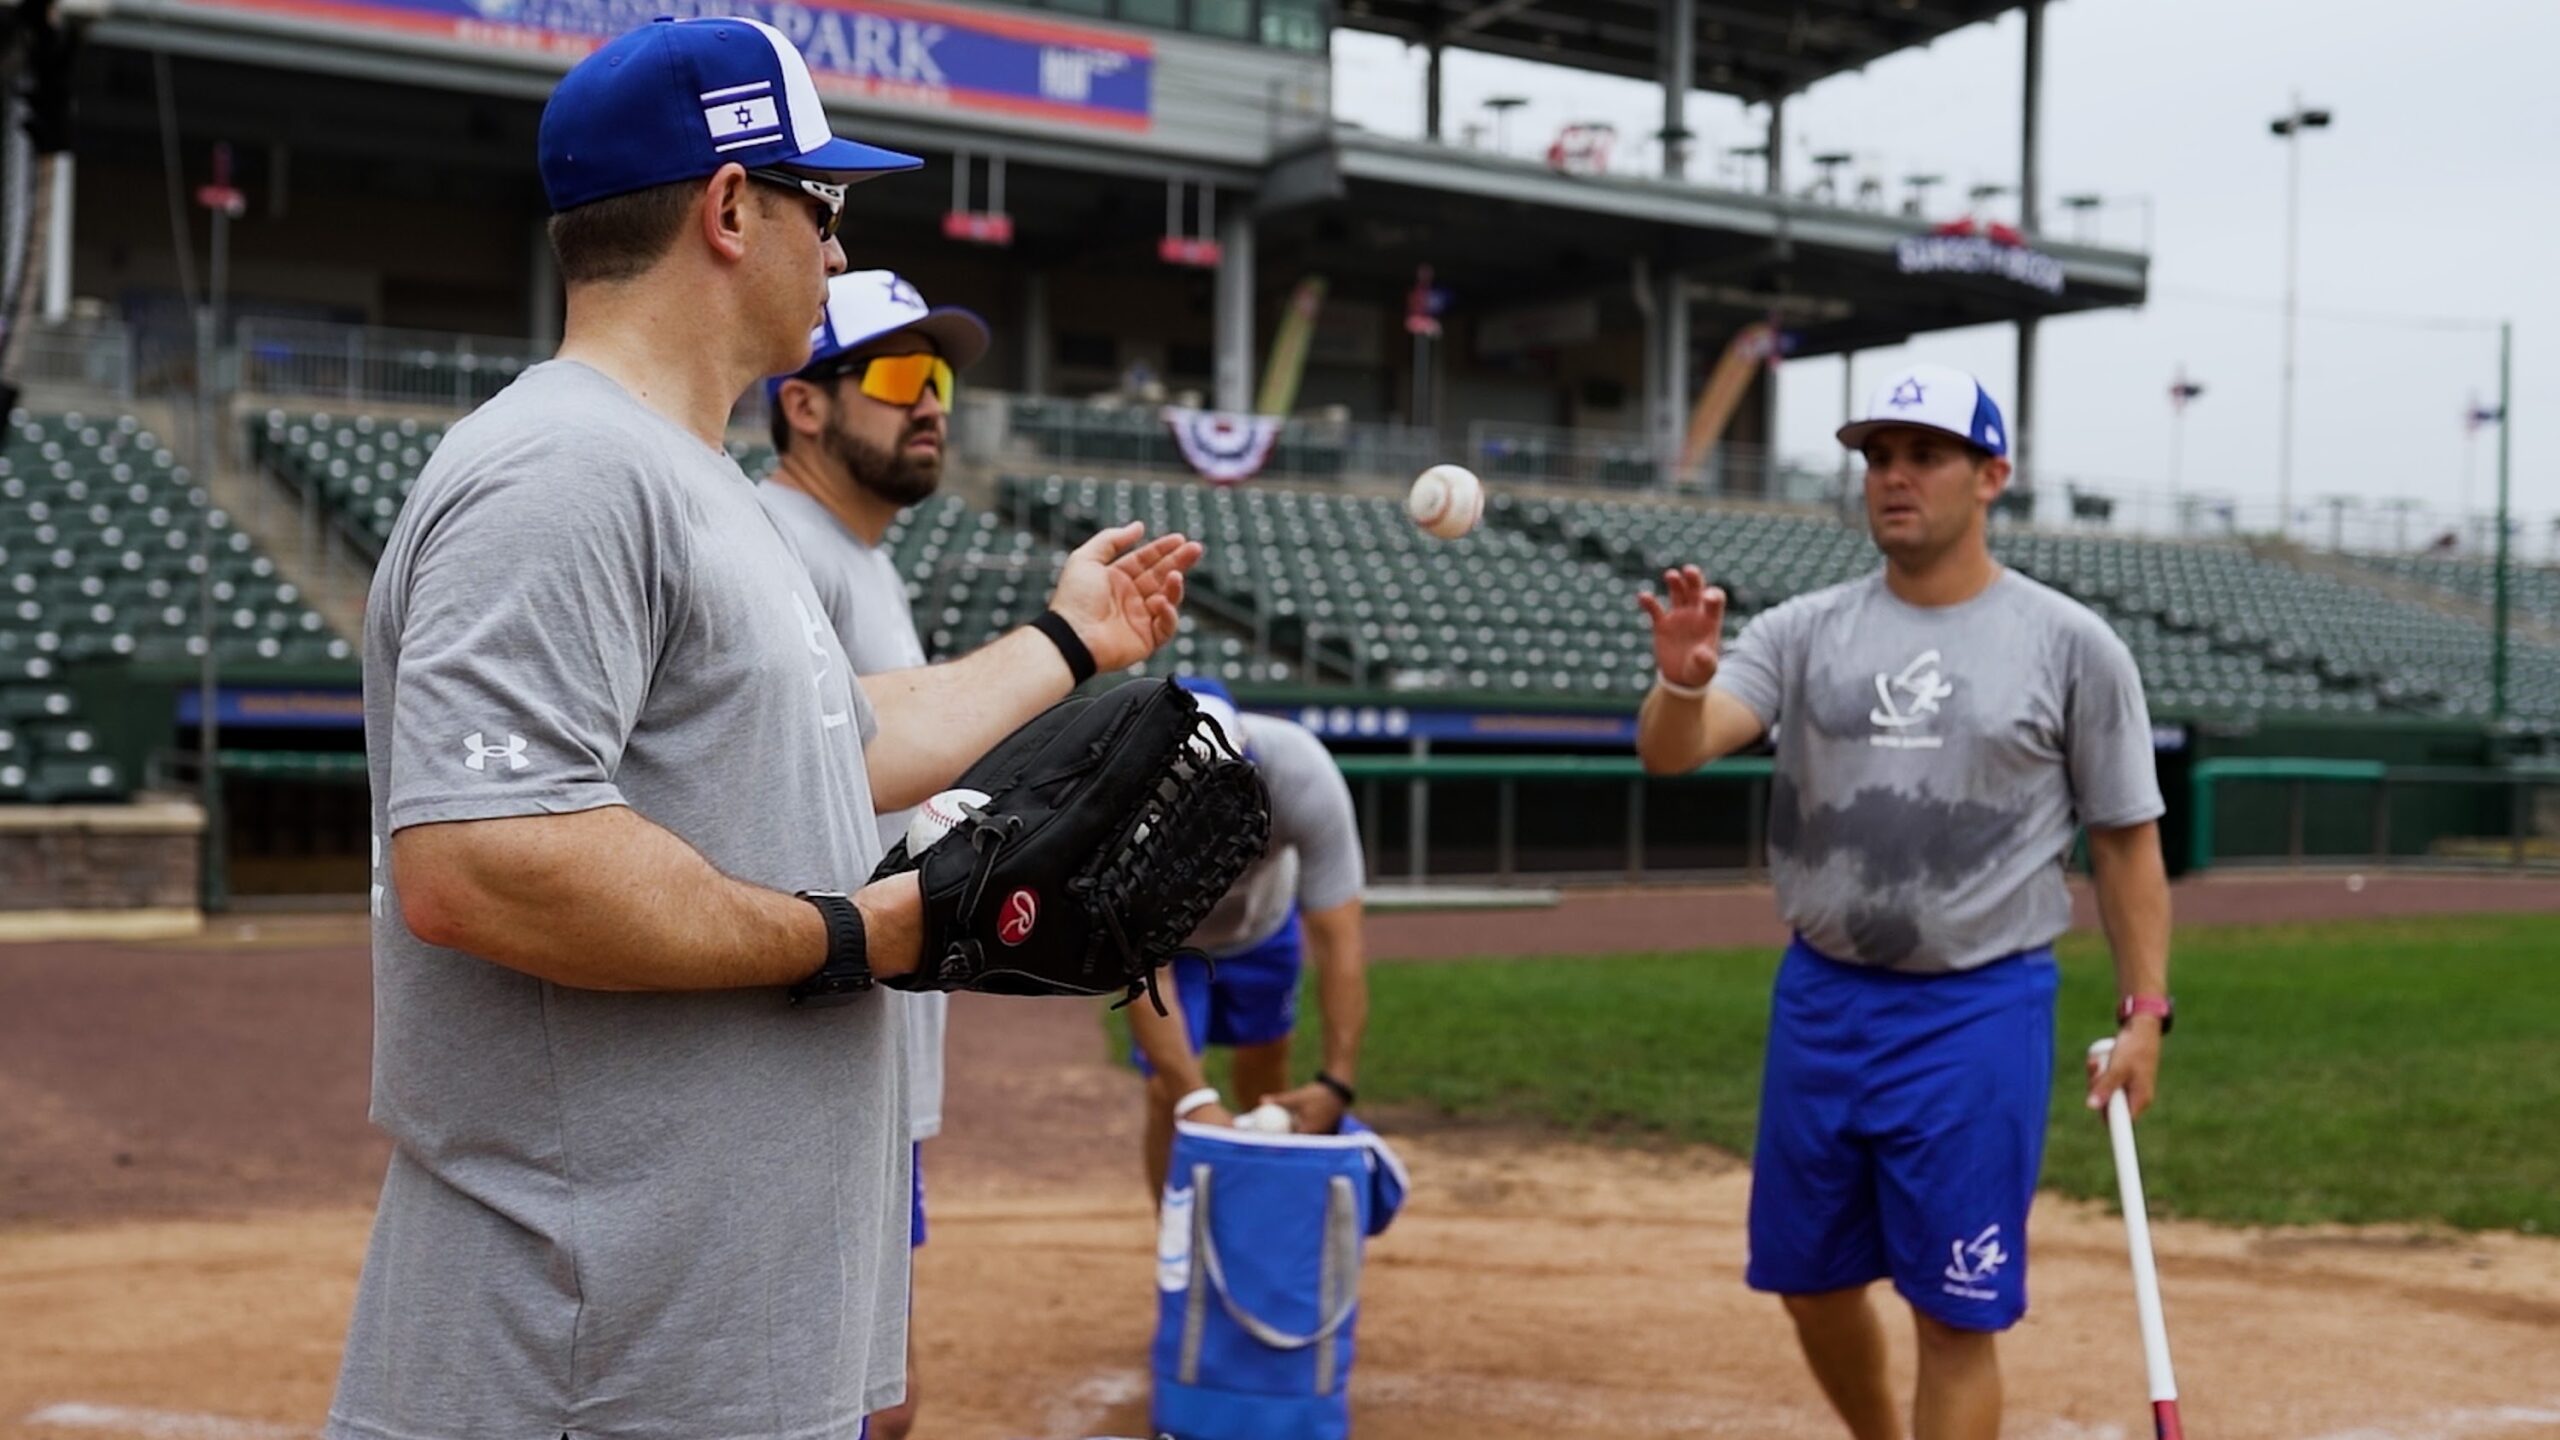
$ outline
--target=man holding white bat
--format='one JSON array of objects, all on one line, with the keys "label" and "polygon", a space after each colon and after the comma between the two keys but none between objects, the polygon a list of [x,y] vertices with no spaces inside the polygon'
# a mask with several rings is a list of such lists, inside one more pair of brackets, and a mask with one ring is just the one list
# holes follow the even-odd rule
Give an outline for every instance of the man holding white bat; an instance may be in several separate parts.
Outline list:
[{"label": "man holding white bat", "polygon": [[[1666,573],[1667,599],[1643,594],[1660,675],[1639,716],[1638,751],[1652,773],[1680,773],[1771,736],[1776,750],[1768,839],[1779,906],[1796,933],[1776,982],[1750,1211],[1750,1285],[1782,1296],[1816,1379],[1856,1440],[1990,1440],[2003,1408],[1995,1338],[2025,1314],[2028,1215],[2040,1169],[2056,1037],[2054,942],[2071,919],[2064,867],[2075,833],[2085,827],[2120,990],[2117,1043],[2091,1076],[2093,1110],[2121,1091],[2137,1114],[2151,1100],[2171,1009],[2166,985],[2170,904],[2155,822],[2163,811],[2139,676],[2130,653],[2105,622],[2069,598],[1999,565],[1987,548],[1987,512],[2011,476],[1999,407],[1971,375],[1925,364],[1889,379],[1839,438],[1867,460],[1863,497],[1882,572],[1795,598],[1760,615],[1725,654],[1722,595],[1692,566]],[[1885,1335],[1867,1291],[1889,1278],[1914,1313],[1918,1384],[1907,1424],[1887,1384]]]}]

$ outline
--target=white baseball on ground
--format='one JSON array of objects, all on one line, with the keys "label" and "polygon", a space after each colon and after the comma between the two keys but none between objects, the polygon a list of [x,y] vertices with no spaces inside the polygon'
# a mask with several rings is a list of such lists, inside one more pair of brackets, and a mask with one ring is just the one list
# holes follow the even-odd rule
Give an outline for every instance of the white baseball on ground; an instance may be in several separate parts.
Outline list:
[{"label": "white baseball on ground", "polygon": [[1294,1123],[1290,1112],[1276,1104],[1267,1102],[1235,1118],[1234,1128],[1264,1133],[1285,1134],[1294,1132]]},{"label": "white baseball on ground", "polygon": [[1471,532],[1481,520],[1484,506],[1483,484],[1472,471],[1454,464],[1433,465],[1416,478],[1406,500],[1408,513],[1418,527],[1439,538],[1457,539]]},{"label": "white baseball on ground", "polygon": [[905,835],[905,846],[909,858],[920,856],[964,819],[962,805],[983,807],[992,799],[987,793],[967,788],[955,788],[934,794],[920,805],[911,819]]}]

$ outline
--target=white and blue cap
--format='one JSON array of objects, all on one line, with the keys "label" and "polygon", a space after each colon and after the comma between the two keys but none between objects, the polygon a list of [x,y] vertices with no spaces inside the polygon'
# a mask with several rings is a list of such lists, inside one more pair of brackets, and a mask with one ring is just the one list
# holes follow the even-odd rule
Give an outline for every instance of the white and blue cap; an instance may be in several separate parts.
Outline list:
[{"label": "white and blue cap", "polygon": [[893,334],[913,332],[926,338],[955,371],[965,369],[982,357],[992,343],[988,326],[974,311],[959,307],[929,307],[915,286],[893,271],[883,269],[847,273],[831,278],[821,321],[812,333],[810,358],[789,376],[775,376],[766,382],[768,400],[777,397],[784,379],[810,375],[833,360]]},{"label": "white and blue cap", "polygon": [[1864,413],[1839,429],[1836,436],[1845,447],[1858,450],[1873,431],[1893,426],[1914,426],[1949,434],[1999,458],[2008,455],[2007,431],[2001,410],[1985,387],[1972,375],[1948,366],[1923,364],[1899,372],[1874,389]]},{"label": "white and blue cap", "polygon": [[665,184],[712,175],[725,164],[784,168],[843,183],[922,166],[919,157],[834,137],[803,56],[781,32],[756,20],[713,17],[657,21],[610,41],[577,64],[557,85],[540,120],[538,146],[540,176],[554,212]]},{"label": "white and blue cap", "polygon": [[1253,758],[1250,740],[1243,727],[1240,712],[1229,689],[1214,677],[1196,674],[1176,676],[1176,685],[1192,694],[1200,712],[1210,718],[1237,753],[1248,759]]}]

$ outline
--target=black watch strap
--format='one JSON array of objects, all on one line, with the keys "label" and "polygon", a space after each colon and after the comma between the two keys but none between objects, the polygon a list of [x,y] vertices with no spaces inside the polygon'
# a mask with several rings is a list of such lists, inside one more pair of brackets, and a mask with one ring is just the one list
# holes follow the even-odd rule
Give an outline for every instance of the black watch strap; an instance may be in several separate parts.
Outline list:
[{"label": "black watch strap", "polygon": [[1314,1082],[1332,1092],[1347,1110],[1356,1103],[1356,1091],[1352,1086],[1327,1072],[1320,1070],[1314,1076]]},{"label": "black watch strap", "polygon": [[860,913],[849,898],[840,892],[804,891],[796,895],[817,909],[825,921],[827,936],[826,959],[817,972],[790,988],[788,993],[792,1006],[824,1007],[846,1004],[876,984],[867,961],[866,930]]}]

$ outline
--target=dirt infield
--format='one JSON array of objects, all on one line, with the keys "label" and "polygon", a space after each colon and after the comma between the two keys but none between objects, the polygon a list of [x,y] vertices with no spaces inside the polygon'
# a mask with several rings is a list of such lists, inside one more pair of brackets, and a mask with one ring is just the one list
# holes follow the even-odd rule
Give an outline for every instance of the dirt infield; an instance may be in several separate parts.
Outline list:
[{"label": "dirt infield", "polygon": [[[325,1406],[385,1147],[363,1120],[370,1001],[358,922],[351,916],[236,923],[198,943],[0,949],[0,1440],[279,1440],[311,1434]],[[1359,1434],[1370,1439],[1665,1436],[1827,1437],[1835,1433],[1774,1306],[1739,1286],[1746,1172],[1718,1152],[1567,1145],[1537,1135],[1435,1127],[1383,1114],[1417,1181],[1408,1213],[1372,1249],[1354,1391]],[[933,1240],[918,1260],[925,1440],[1050,1440],[1141,1431],[1153,1235],[1136,1168],[1135,1085],[1109,1062],[1089,1007],[960,997],[953,1025],[948,1134],[929,1149]],[[2560,1435],[2560,1241],[2397,1231],[2252,1232],[2173,1224],[2160,1232],[2165,1285],[2191,1427],[2210,1440],[2442,1440]],[[2147,1429],[2120,1226],[2099,1210],[2048,1200],[2035,1218],[2035,1311],[2004,1349],[2014,1438],[2128,1440]],[[1543,926],[1570,919],[1574,951],[1758,940],[1773,926],[1764,897],[1642,893],[1574,898],[1554,912],[1498,916],[1503,945],[1461,945],[1478,917],[1398,915],[1374,921],[1380,949],[1405,956],[1538,948]],[[2474,909],[2560,908],[2560,884],[2383,876],[2349,897],[2341,877],[2181,886],[2181,918],[2330,918],[2366,905],[2424,914],[2463,892]]]}]

